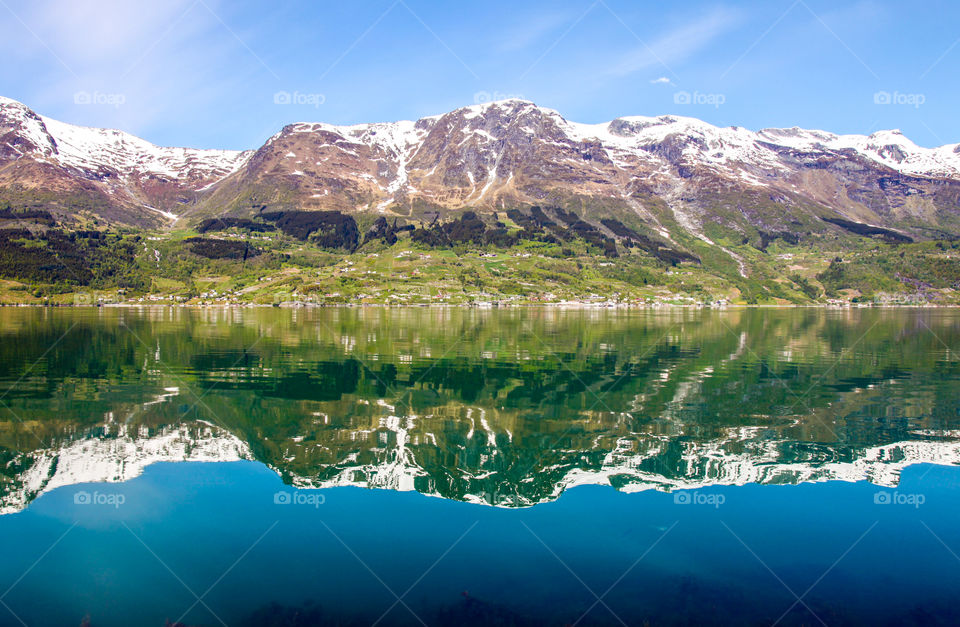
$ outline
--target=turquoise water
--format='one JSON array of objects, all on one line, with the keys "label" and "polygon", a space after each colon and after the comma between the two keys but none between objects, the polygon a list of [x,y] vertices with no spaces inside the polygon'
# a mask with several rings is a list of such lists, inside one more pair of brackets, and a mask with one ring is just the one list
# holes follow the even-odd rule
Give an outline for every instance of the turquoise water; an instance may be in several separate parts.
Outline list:
[{"label": "turquoise water", "polygon": [[864,311],[606,312],[410,310],[191,311],[161,310],[0,311],[1,449],[4,463],[0,535],[0,625],[162,625],[167,621],[190,625],[525,624],[955,624],[960,563],[957,359],[960,316],[948,311]]},{"label": "turquoise water", "polygon": [[[957,492],[960,476],[956,469],[917,465],[905,473],[899,491],[926,495],[922,507],[875,505],[876,487],[866,483],[728,487],[703,491],[726,498],[720,507],[675,504],[673,495],[654,492],[623,494],[597,485],[572,489],[556,502],[515,510],[466,504],[421,495],[345,487],[322,490],[324,504],[276,507],[273,494],[285,488],[275,474],[252,462],[217,464],[164,464],[150,467],[143,476],[111,488],[126,498],[122,507],[82,508],[73,503],[76,490],[96,490],[96,484],[65,488],[41,497],[25,512],[0,519],[4,543],[4,583],[29,567],[56,538],[63,538],[4,599],[27,624],[74,625],[87,613],[96,625],[158,624],[182,617],[187,624],[243,624],[254,612],[274,602],[291,607],[318,604],[326,615],[368,625],[382,616],[385,624],[438,624],[445,611],[453,617],[495,615],[523,625],[523,617],[560,625],[575,622],[602,594],[606,606],[597,605],[580,624],[639,624],[645,619],[658,624],[755,623],[810,624],[817,621],[787,588],[798,594],[826,624],[943,624],[956,620],[955,602],[960,563],[940,542],[960,547]],[[209,607],[193,608],[196,593]],[[411,607],[396,605],[392,590]]]}]

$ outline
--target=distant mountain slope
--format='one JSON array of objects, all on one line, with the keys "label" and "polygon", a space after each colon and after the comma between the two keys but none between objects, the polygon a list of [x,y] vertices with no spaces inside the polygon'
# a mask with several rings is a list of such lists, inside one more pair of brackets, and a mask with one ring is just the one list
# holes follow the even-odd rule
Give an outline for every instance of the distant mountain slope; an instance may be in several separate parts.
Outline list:
[{"label": "distant mountain slope", "polygon": [[93,215],[110,222],[154,227],[168,225],[175,214],[192,223],[219,215],[248,216],[267,210],[337,210],[419,220],[438,212],[466,208],[489,212],[530,205],[553,205],[576,210],[590,221],[613,216],[668,238],[693,236],[722,247],[746,238],[794,237],[880,227],[914,240],[960,237],[960,144],[931,149],[918,147],[896,130],[865,136],[844,136],[795,128],[752,131],[737,127],[719,128],[695,119],[675,116],[627,117],[596,125],[572,123],[555,111],[516,99],[471,106],[414,121],[346,126],[312,123],[289,124],[255,151],[241,152],[161,148],[122,132],[76,127],[44,118],[14,100],[0,99],[0,198],[12,205],[51,209],[58,215]]}]

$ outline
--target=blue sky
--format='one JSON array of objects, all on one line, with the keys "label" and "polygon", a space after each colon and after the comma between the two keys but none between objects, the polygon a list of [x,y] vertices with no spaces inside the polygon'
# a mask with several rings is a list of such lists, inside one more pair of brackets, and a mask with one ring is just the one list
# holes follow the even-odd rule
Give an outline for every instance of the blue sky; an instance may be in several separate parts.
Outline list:
[{"label": "blue sky", "polygon": [[632,2],[622,0],[439,2],[420,0],[293,1],[207,0],[0,0],[1,94],[22,101],[40,113],[71,123],[120,128],[162,145],[235,148],[254,148],[285,124],[297,121],[323,121],[340,124],[419,118],[490,98],[521,97],[558,110],[574,121],[599,122],[626,115],[686,114],[716,124],[748,127],[797,126],[856,134],[897,127],[921,146],[960,142],[960,80],[960,3],[946,0],[922,2],[815,0]]}]

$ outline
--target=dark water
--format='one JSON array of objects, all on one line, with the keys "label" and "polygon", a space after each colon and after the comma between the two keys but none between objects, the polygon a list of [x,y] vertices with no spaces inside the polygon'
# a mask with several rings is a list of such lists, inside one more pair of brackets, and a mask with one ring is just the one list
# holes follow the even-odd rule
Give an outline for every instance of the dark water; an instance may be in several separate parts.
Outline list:
[{"label": "dark water", "polygon": [[960,558],[960,363],[960,313],[946,310],[524,311],[342,309],[336,310],[3,310],[0,317],[0,509],[0,624],[21,625],[148,625],[179,621],[189,625],[440,624],[786,624],[956,624]]}]

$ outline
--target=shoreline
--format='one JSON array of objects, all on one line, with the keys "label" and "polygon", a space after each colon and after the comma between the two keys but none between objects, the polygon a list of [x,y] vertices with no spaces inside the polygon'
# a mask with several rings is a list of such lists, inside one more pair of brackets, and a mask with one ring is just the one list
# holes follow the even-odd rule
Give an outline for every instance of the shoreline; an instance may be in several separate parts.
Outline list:
[{"label": "shoreline", "polygon": [[0,308],[77,309],[179,308],[186,309],[349,309],[372,308],[395,309],[425,309],[430,308],[494,310],[501,309],[526,309],[547,308],[551,309],[632,310],[651,310],[662,309],[719,311],[749,309],[818,309],[831,310],[866,309],[960,309],[960,304],[883,304],[861,303],[826,304],[817,303],[807,304],[727,304],[720,306],[697,304],[656,303],[652,304],[552,302],[536,303],[435,303],[413,304],[363,303],[337,303],[323,304],[304,302],[286,302],[279,304],[251,303],[171,303],[159,302],[84,304],[62,303],[0,303]]}]

